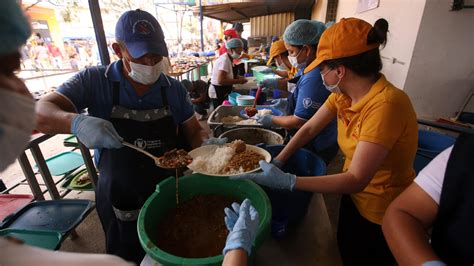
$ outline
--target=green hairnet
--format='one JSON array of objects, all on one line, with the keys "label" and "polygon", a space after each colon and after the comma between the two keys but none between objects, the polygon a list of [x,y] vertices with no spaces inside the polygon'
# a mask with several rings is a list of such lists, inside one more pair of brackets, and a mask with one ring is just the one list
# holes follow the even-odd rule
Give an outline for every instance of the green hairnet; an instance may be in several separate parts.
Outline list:
[{"label": "green hairnet", "polygon": [[16,0],[0,0],[0,37],[2,41],[0,43],[0,55],[4,55],[13,53],[19,50],[20,47],[25,44],[27,40],[31,34],[31,30],[30,25],[21,8]]},{"label": "green hairnet", "polygon": [[228,40],[226,43],[226,48],[229,49],[233,49],[241,47],[243,47],[243,41],[242,43],[241,39],[237,38],[235,38]]},{"label": "green hairnet", "polygon": [[317,21],[302,19],[293,22],[286,28],[284,34],[283,38],[285,42],[291,45],[314,45],[318,44],[320,37],[326,28],[324,23]]}]

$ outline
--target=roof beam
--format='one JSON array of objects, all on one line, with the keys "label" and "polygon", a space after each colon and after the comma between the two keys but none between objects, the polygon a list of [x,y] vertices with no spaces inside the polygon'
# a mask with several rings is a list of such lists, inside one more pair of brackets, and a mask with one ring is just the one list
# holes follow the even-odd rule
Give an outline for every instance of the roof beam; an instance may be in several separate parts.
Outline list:
[{"label": "roof beam", "polygon": [[247,19],[250,19],[247,15],[239,10],[232,7],[230,9],[236,13],[242,16]]}]

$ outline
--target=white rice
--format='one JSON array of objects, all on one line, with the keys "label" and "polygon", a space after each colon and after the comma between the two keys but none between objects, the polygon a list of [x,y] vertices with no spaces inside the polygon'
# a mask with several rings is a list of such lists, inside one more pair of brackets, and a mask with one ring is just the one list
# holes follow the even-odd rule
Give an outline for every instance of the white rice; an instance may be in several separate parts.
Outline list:
[{"label": "white rice", "polygon": [[261,116],[268,115],[272,115],[272,113],[273,113],[271,109],[262,109],[258,110],[258,116],[263,117]]},{"label": "white rice", "polygon": [[195,171],[214,174],[219,174],[222,169],[226,166],[232,157],[235,153],[235,150],[233,148],[226,146],[221,146],[216,149],[215,152],[209,155],[201,156],[197,156],[189,166],[191,168]]},{"label": "white rice", "polygon": [[254,119],[245,119],[247,120],[243,120],[236,123],[238,125],[259,125],[259,123]]}]

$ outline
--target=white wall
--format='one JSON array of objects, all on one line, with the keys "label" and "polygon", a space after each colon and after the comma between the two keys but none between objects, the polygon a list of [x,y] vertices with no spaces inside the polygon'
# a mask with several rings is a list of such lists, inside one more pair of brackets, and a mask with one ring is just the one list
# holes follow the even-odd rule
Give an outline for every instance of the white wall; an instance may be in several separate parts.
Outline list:
[{"label": "white wall", "polygon": [[[417,36],[425,5],[425,0],[381,0],[378,8],[361,13],[356,14],[356,9],[358,0],[339,0],[336,21],[338,21],[342,18],[355,17],[365,20],[373,25],[378,18],[385,18],[389,24],[389,32],[387,45],[381,52],[384,67],[382,71],[390,82],[402,90],[405,86],[405,82],[408,72]],[[403,65],[396,63],[392,64],[392,57],[405,63]],[[428,2],[433,0],[427,0]]]},{"label": "white wall", "polygon": [[327,5],[327,1],[329,0],[316,0],[315,4],[313,6],[312,10],[311,19],[325,23],[326,21]]},{"label": "white wall", "polygon": [[454,117],[456,112],[460,109],[468,94],[474,87],[474,9],[466,9],[458,11],[449,11],[450,0],[428,0],[424,12],[409,71],[405,85],[405,89],[412,101],[419,117]]}]

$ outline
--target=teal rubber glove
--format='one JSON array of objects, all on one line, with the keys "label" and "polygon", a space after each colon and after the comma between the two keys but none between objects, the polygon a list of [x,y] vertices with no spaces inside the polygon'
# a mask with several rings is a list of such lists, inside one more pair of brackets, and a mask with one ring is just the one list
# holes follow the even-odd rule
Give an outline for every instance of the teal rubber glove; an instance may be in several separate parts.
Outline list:
[{"label": "teal rubber glove", "polygon": [[266,90],[264,89],[265,92],[270,91],[268,90],[278,89],[278,79],[266,79],[261,82],[261,84]]},{"label": "teal rubber glove", "polygon": [[72,120],[71,125],[71,132],[88,148],[106,148],[110,149],[113,148],[117,148],[117,149],[122,147],[122,138],[116,131],[112,123],[106,120],[99,118],[80,114],[75,116]]},{"label": "teal rubber glove", "polygon": [[231,179],[236,179],[234,180],[243,179],[249,179],[254,181],[259,184],[273,188],[278,189],[282,189],[293,190],[296,182],[296,176],[292,174],[284,172],[274,165],[261,160],[259,164],[263,172],[246,174],[242,175],[228,177]]},{"label": "teal rubber glove", "polygon": [[245,199],[241,205],[234,203],[232,205],[232,210],[228,208],[224,210],[226,215],[225,220],[226,225],[229,231],[223,252],[224,256],[228,251],[240,248],[245,250],[249,256],[251,254],[251,250],[252,244],[255,240],[258,228],[259,220],[259,216],[257,211],[251,204],[250,199]]},{"label": "teal rubber glove", "polygon": [[266,115],[259,117],[257,120],[258,123],[264,125],[262,126],[266,128],[270,128],[274,126],[275,126],[273,122],[273,115]]},{"label": "teal rubber glove", "polygon": [[210,139],[204,140],[201,146],[212,145],[225,145],[223,144],[227,143],[228,139],[227,137],[221,138],[217,138],[211,137]]}]

